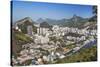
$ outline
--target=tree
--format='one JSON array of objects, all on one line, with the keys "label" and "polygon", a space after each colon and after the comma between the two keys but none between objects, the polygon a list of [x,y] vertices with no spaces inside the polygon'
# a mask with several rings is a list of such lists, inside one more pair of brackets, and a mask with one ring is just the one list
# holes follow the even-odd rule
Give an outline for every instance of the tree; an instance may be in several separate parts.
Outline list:
[{"label": "tree", "polygon": [[92,8],[93,12],[92,10],[93,15],[89,20],[89,21],[93,21],[97,22],[97,6],[92,6]]},{"label": "tree", "polygon": [[97,21],[97,6],[93,6],[93,12],[94,16],[93,17],[94,21]]}]

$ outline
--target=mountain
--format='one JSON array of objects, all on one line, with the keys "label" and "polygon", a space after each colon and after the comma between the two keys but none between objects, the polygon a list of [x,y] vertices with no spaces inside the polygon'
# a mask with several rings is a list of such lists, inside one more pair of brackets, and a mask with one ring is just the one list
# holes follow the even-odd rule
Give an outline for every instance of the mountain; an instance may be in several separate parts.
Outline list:
[{"label": "mountain", "polygon": [[51,25],[57,24],[60,23],[56,21],[58,20],[47,18],[44,20]]},{"label": "mountain", "polygon": [[83,18],[79,16],[75,15],[73,15],[73,17],[69,19],[67,19],[67,21],[62,24],[63,26],[76,27],[81,27],[84,23],[88,22],[88,18]]},{"label": "mountain", "polygon": [[45,22],[45,20],[41,18],[40,18],[35,22],[40,23]]},{"label": "mountain", "polygon": [[87,19],[89,18],[83,18],[79,16],[75,15],[73,15],[72,18],[68,19],[66,18],[58,20],[48,18],[44,19],[44,21],[51,25],[55,25],[64,26],[75,27],[80,26],[89,20]]},{"label": "mountain", "polygon": [[70,20],[74,21],[75,22],[76,22],[83,19],[82,17],[78,16],[76,14],[74,15],[73,16]]},{"label": "mountain", "polygon": [[16,28],[18,25],[19,30],[20,28],[21,30],[25,35],[27,32],[27,28],[30,24],[32,27],[34,32],[36,32],[36,27],[34,26],[35,22],[29,17],[26,17],[22,19],[17,21],[17,23],[16,21],[13,27]]},{"label": "mountain", "polygon": [[24,23],[28,24],[32,24],[35,23],[30,17],[26,17],[20,20],[16,21],[14,25],[17,26],[15,25],[20,25]]},{"label": "mountain", "polygon": [[40,18],[37,20],[37,24],[38,23],[46,22],[51,25],[57,24],[58,21],[54,19],[47,18],[45,19]]}]

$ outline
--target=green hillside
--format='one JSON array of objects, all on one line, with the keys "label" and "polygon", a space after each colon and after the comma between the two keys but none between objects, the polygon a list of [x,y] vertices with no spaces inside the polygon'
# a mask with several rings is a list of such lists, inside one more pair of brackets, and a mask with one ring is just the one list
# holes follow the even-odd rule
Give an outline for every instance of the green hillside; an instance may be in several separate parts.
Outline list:
[{"label": "green hillside", "polygon": [[72,56],[67,57],[63,59],[58,60],[56,63],[66,63],[79,62],[84,62],[93,61],[97,61],[97,47],[95,46],[93,46],[87,49],[85,48],[81,50],[79,51],[81,52],[77,52],[77,53],[72,55]]}]

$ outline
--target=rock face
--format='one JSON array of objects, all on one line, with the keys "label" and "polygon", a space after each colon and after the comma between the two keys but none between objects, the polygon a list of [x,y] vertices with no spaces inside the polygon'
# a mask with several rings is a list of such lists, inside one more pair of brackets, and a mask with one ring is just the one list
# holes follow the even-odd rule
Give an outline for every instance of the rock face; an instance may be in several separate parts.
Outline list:
[{"label": "rock face", "polygon": [[[23,34],[32,34],[33,31],[35,30],[35,26],[34,26],[35,22],[29,17],[25,17],[25,18],[18,21],[14,24],[13,28],[17,29],[15,28],[17,28],[21,30],[21,32],[25,33]],[[33,29],[34,27],[34,30]],[[30,32],[30,33],[29,33],[29,32]]]},{"label": "rock face", "polygon": [[24,24],[22,23],[26,23],[29,24],[34,23],[30,17],[26,17],[22,19],[17,21],[18,22],[15,22],[14,26]]}]

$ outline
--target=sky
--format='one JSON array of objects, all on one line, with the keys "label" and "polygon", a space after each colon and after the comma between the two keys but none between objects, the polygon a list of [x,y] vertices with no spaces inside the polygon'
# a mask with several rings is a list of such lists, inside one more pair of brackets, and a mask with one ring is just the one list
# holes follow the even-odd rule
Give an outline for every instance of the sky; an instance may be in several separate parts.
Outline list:
[{"label": "sky", "polygon": [[69,4],[65,4],[51,3],[38,2],[34,2],[20,1],[13,1],[12,4],[12,16],[13,22],[15,22],[26,17],[31,17],[32,20],[35,21],[40,18],[44,18],[43,19],[47,18],[59,20],[58,19],[60,20],[61,19],[67,18],[66,19],[70,18],[75,14],[82,17],[87,18],[91,17],[93,15],[92,12],[92,6],[90,5],[81,5]]}]

